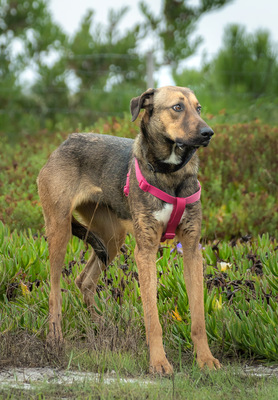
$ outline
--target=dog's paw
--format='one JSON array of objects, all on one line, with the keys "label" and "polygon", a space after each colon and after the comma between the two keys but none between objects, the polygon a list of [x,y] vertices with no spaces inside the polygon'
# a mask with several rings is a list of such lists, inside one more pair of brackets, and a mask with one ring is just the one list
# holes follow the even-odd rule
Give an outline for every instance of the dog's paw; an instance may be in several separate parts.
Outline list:
[{"label": "dog's paw", "polygon": [[211,356],[204,358],[197,358],[197,361],[200,368],[203,369],[206,367],[207,367],[211,370],[221,369],[221,365],[218,359],[214,358],[211,354]]},{"label": "dog's paw", "polygon": [[173,368],[172,366],[165,357],[161,360],[159,360],[151,362],[149,371],[150,371],[151,374],[168,375],[172,375],[173,373]]},{"label": "dog's paw", "polygon": [[98,310],[96,306],[95,305],[90,307],[89,308],[90,316],[93,323],[98,324],[100,324],[105,321],[105,320],[101,313],[96,310]]}]

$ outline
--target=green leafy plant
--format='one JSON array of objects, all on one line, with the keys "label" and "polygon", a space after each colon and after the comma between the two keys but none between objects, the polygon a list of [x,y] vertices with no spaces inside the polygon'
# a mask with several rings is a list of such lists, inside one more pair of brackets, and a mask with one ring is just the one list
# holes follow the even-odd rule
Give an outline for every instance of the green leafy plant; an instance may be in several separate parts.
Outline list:
[{"label": "green leafy plant", "polygon": [[[242,240],[212,244],[205,247],[203,251],[205,271],[205,292],[204,296],[208,335],[211,343],[217,352],[227,355],[241,354],[242,356],[274,360],[278,360],[278,345],[276,331],[278,324],[277,286],[278,264],[277,243],[265,235],[247,243]],[[0,222],[0,272],[1,332],[14,333],[23,330],[44,338],[47,332],[49,284],[49,267],[47,243],[43,237],[34,237],[30,230],[28,234],[12,232]],[[144,335],[143,314],[138,277],[133,255],[135,243],[132,237],[128,236],[122,251],[100,279],[95,299],[99,312],[102,316],[103,329],[109,329],[105,325],[113,323],[117,327],[110,339],[114,337],[115,331],[127,334],[130,330],[134,338],[134,328],[139,339]],[[157,259],[158,295],[158,308],[168,347],[179,348],[183,352],[192,347],[190,336],[190,315],[187,295],[183,275],[182,252],[170,243],[160,249]],[[63,301],[63,333],[68,340],[90,338],[94,329],[80,292],[73,281],[82,269],[88,257],[84,244],[74,237],[68,247],[61,281]]]}]

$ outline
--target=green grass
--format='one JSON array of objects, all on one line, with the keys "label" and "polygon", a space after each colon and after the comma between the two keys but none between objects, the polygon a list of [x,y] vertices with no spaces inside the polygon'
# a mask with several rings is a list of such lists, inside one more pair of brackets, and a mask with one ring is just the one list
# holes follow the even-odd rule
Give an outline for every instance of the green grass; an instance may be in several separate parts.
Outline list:
[{"label": "green grass", "polygon": [[[205,246],[203,253],[205,269],[205,306],[207,330],[211,347],[221,357],[233,356],[278,361],[278,341],[276,332],[278,324],[278,287],[277,283],[278,265],[277,242],[265,235],[249,242],[239,241],[217,243]],[[100,279],[96,299],[102,318],[97,326],[92,324],[81,295],[74,282],[77,275],[82,269],[89,255],[82,242],[76,238],[72,239],[68,247],[61,282],[63,293],[63,330],[65,338],[69,343],[85,342],[84,346],[93,349],[129,351],[133,354],[145,352],[143,314],[138,277],[133,255],[134,247],[134,238],[128,236],[123,250]],[[12,232],[0,223],[0,284],[1,316],[0,327],[2,334],[10,336],[22,331],[35,336],[44,342],[47,331],[49,284],[49,267],[47,243],[43,237],[33,237],[31,231],[27,234]],[[170,243],[159,250],[157,261],[158,287],[158,309],[164,332],[165,345],[169,352],[174,354],[172,361],[177,368],[181,367],[183,355],[191,354],[192,346],[190,335],[190,315],[187,295],[183,277],[182,257],[175,248],[174,243]],[[2,352],[7,353],[6,345],[2,345]],[[14,344],[14,350],[10,349],[10,354],[18,350]]]}]

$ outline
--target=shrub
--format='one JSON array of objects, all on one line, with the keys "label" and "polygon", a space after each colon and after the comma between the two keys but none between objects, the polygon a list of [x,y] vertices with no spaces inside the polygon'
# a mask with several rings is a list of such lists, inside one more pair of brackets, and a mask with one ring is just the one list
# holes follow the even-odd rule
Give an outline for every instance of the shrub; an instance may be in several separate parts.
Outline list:
[{"label": "shrub", "polygon": [[[257,123],[250,124],[218,125],[213,127],[216,133],[209,147],[199,150],[200,160],[200,172],[199,177],[203,190],[202,196],[204,220],[203,225],[203,239],[209,239],[239,236],[249,233],[256,235],[268,232],[274,236],[277,231],[278,221],[278,206],[276,201],[278,181],[277,172],[278,168],[277,151],[278,128]],[[64,133],[54,135],[46,132],[41,132],[34,136],[27,136],[18,143],[10,143],[5,139],[0,137],[2,156],[0,160],[0,219],[12,229],[25,230],[29,228],[41,232],[43,228],[43,219],[36,187],[36,178],[40,169],[47,159],[49,155],[68,135]],[[128,137],[135,137],[138,130],[138,123],[132,124],[128,115],[123,119],[113,118],[100,122],[94,126],[93,130],[102,133]]]}]

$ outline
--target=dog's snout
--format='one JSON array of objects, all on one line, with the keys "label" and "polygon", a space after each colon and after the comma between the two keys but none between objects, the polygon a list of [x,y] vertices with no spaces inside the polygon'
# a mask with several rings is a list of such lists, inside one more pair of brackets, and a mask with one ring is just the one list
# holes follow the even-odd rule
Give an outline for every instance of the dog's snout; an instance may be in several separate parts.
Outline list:
[{"label": "dog's snout", "polygon": [[203,127],[202,129],[201,127],[200,133],[203,137],[209,139],[213,136],[214,132],[210,127]]}]

